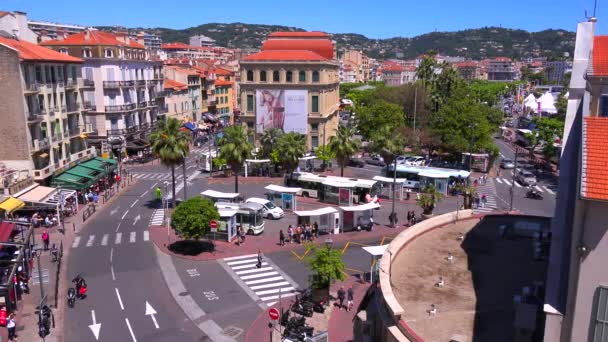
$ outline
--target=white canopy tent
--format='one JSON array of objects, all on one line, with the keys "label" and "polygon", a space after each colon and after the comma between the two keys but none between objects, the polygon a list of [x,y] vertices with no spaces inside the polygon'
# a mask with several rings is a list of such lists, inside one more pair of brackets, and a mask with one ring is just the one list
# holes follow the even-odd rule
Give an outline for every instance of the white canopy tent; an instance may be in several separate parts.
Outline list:
[{"label": "white canopy tent", "polygon": [[345,206],[340,207],[343,211],[350,212],[358,212],[376,209],[381,207],[378,203],[374,202],[370,202],[365,204],[345,207]]},{"label": "white canopy tent", "polygon": [[[548,113],[553,114],[557,113],[557,110],[555,106],[555,100],[553,96],[550,92],[546,92],[546,93],[542,95],[538,101],[540,104],[540,111]],[[537,113],[538,109],[539,108],[537,108],[533,110]]]},{"label": "white canopy tent", "polygon": [[339,233],[339,211],[332,207],[325,207],[318,209],[314,210],[302,211],[297,211],[293,212],[296,214],[298,224],[305,223],[311,224],[311,217],[317,217],[320,219],[317,221],[313,221],[318,224],[319,232],[328,232],[333,231],[334,235],[335,234]]},{"label": "white canopy tent", "polygon": [[239,193],[226,193],[208,189],[200,194],[203,196],[209,198],[214,202],[235,202],[236,200],[240,195]]},{"label": "white canopy tent", "polygon": [[537,101],[535,96],[531,93],[524,99],[524,106],[529,108],[536,109],[538,106]]},{"label": "white canopy tent", "polygon": [[341,228],[342,232],[346,231],[355,230],[359,225],[358,221],[362,218],[369,218],[373,225],[373,210],[381,207],[377,202],[370,202],[365,204],[352,206],[343,206],[339,207],[342,211],[342,223]]},{"label": "white canopy tent", "polygon": [[272,184],[265,186],[265,189],[269,191],[266,195],[268,200],[279,204],[280,207],[285,210],[289,210],[293,211],[297,210],[297,199],[296,194],[303,189],[299,188],[285,187]]},{"label": "white canopy tent", "polygon": [[246,159],[245,164],[245,175],[246,179],[248,176],[248,169],[249,163],[256,164],[262,164],[266,163],[270,164],[272,160],[268,159]]},{"label": "white canopy tent", "polygon": [[370,254],[371,258],[370,275],[370,283],[379,276],[378,275],[380,260],[385,252],[389,245],[368,246],[362,247],[363,250]]}]

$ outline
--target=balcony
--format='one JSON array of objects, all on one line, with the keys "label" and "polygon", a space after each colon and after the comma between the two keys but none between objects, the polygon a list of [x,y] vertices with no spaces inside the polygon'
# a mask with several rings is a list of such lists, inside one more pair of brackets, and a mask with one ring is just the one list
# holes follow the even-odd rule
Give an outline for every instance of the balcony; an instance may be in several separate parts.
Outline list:
[{"label": "balcony", "polygon": [[140,131],[144,131],[150,128],[150,124],[148,123],[144,123],[139,125],[139,129]]},{"label": "balcony", "polygon": [[157,105],[157,104],[156,100],[151,100],[149,101],[148,102],[148,106],[152,107]]},{"label": "balcony", "polygon": [[84,101],[83,104],[83,110],[88,111],[96,111],[96,105],[89,101]]},{"label": "balcony", "polygon": [[59,111],[63,113],[67,112],[67,107],[65,105],[61,105],[60,107],[59,105]]},{"label": "balcony", "polygon": [[39,151],[47,149],[50,147],[50,142],[48,138],[42,138],[40,139],[34,139],[33,142],[33,151]]},{"label": "balcony", "polygon": [[124,130],[122,129],[109,129],[111,130],[107,130],[107,135],[110,136],[122,136],[124,134]]},{"label": "balcony", "polygon": [[95,86],[95,84],[93,80],[86,79],[82,79],[82,88],[91,88]]},{"label": "balcony", "polygon": [[65,87],[68,88],[74,88],[76,87],[78,83],[77,80],[73,79],[68,79],[65,84]]},{"label": "balcony", "polygon": [[123,112],[127,110],[124,105],[105,105],[105,112]]},{"label": "balcony", "polygon": [[135,85],[135,81],[129,80],[125,81],[121,81],[119,82],[121,87],[131,87]]},{"label": "balcony", "polygon": [[43,117],[44,115],[40,109],[36,109],[28,110],[26,108],[27,121],[30,122],[35,122],[43,120]]},{"label": "balcony", "polygon": [[136,83],[137,86],[146,86],[146,80],[137,80]]},{"label": "balcony", "polygon": [[161,91],[157,92],[155,97],[158,98],[162,97],[166,97],[168,94],[168,92],[163,90],[164,91]]},{"label": "balcony", "polygon": [[75,137],[80,135],[81,131],[79,127],[70,127],[68,131],[68,136],[71,138]]},{"label": "balcony", "polygon": [[103,87],[107,89],[109,89],[120,88],[121,84],[121,82],[117,81],[103,81]]},{"label": "balcony", "polygon": [[28,93],[39,92],[40,90],[41,84],[36,82],[32,82],[34,83],[25,84],[25,92]]},{"label": "balcony", "polygon": [[147,106],[147,102],[145,101],[141,101],[137,103],[137,107],[140,108],[148,107]]},{"label": "balcony", "polygon": [[63,140],[63,138],[61,132],[57,132],[52,135],[52,141],[55,142],[59,142]]},{"label": "balcony", "polygon": [[68,104],[67,108],[67,112],[70,113],[76,112],[80,111],[80,105],[76,103],[77,104]]},{"label": "balcony", "polygon": [[53,173],[55,169],[55,165],[48,165],[48,161],[47,160],[47,165],[43,167],[44,166],[37,167],[34,171],[33,169],[34,179],[37,180],[42,180],[48,177]]},{"label": "balcony", "polygon": [[128,103],[130,104],[125,104],[124,106],[126,110],[132,110],[137,108],[137,104],[135,103]]}]

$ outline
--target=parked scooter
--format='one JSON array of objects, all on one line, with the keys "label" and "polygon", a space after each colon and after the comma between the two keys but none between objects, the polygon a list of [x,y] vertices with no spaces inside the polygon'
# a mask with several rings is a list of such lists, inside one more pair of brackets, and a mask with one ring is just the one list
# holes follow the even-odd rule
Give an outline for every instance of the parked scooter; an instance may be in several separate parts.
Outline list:
[{"label": "parked scooter", "polygon": [[531,189],[526,192],[526,196],[524,197],[532,199],[541,200],[543,199],[542,195],[537,191],[533,189]]},{"label": "parked scooter", "polygon": [[76,299],[76,292],[75,288],[71,287],[68,289],[67,296],[67,302],[69,307],[72,308],[74,307]]}]

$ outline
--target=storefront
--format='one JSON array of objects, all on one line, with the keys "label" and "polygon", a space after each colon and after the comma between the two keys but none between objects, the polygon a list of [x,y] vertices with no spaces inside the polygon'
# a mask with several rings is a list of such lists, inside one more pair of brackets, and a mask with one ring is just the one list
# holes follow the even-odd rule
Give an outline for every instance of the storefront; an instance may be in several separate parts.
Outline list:
[{"label": "storefront", "polygon": [[307,224],[312,225],[316,223],[319,229],[319,233],[330,234],[328,233],[338,234],[340,225],[340,216],[338,210],[332,207],[327,207],[308,211],[295,211],[297,218],[297,224],[305,225]]},{"label": "storefront", "polygon": [[[74,166],[53,178],[51,182],[51,186],[58,187],[65,189],[79,190],[86,189],[94,185],[105,177],[108,181],[117,170],[118,164],[116,160],[98,157],[96,157]],[[102,185],[106,183],[104,181]]]},{"label": "storefront", "polygon": [[265,194],[267,199],[272,202],[276,204],[284,210],[287,211],[297,211],[297,198],[296,193],[302,190],[301,188],[294,188],[286,187],[270,184],[264,188],[269,191]]}]

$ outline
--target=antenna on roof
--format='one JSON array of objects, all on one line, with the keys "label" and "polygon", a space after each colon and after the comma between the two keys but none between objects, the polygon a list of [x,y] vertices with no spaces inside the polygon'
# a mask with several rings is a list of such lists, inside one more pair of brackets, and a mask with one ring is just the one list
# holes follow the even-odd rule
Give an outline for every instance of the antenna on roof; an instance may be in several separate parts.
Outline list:
[{"label": "antenna on roof", "polygon": [[597,8],[597,4],[598,0],[594,0],[593,16],[588,16],[587,10],[585,10],[585,17],[588,21],[592,21],[593,22],[597,21],[596,14]]}]

